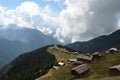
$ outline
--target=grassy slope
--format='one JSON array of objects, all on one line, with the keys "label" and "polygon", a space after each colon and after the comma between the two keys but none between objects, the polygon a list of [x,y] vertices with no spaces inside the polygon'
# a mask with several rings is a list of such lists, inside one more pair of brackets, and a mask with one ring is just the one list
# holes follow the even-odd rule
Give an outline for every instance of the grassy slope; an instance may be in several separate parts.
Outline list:
[{"label": "grassy slope", "polygon": [[[51,70],[45,75],[35,80],[64,80],[62,79],[67,80],[72,80],[70,79],[75,77],[71,75],[70,72],[70,71],[72,64],[68,64],[70,65],[64,66],[58,70],[52,70],[51,72]],[[54,55],[55,55],[56,60],[59,61],[67,61],[67,60],[76,58],[78,55],[75,55],[71,54],[67,54],[61,51],[63,48],[60,48],[59,46],[58,50],[54,50],[53,47],[49,47],[51,48],[48,48],[48,52],[49,52]],[[84,54],[79,54],[79,55],[83,55]]]},{"label": "grassy slope", "polygon": [[54,70],[48,73],[49,75],[51,73],[53,75],[45,77],[38,79],[39,80],[73,80],[74,78],[75,77],[70,74],[71,64],[66,66],[63,67],[58,70]]},{"label": "grassy slope", "polygon": [[[48,50],[48,52],[54,55],[55,55],[57,61],[66,61],[70,59],[76,58],[78,55],[69,54],[62,52],[62,50],[63,48],[58,47],[57,50],[52,49],[52,48],[51,46]],[[80,55],[81,55],[81,54],[80,53]]]},{"label": "grassy slope", "polygon": [[91,73],[83,79],[87,80],[90,80],[102,78],[107,77],[109,77],[109,67],[113,66],[118,65],[120,64],[120,53],[116,53],[118,54],[106,54],[105,57],[104,57],[99,61],[94,61],[91,65]]},{"label": "grassy slope", "polygon": [[[112,77],[109,77],[109,75],[108,68],[112,66],[114,66],[120,64],[120,53],[116,53],[118,54],[113,55],[115,54],[106,54],[105,57],[104,57],[99,61],[95,61],[90,65],[91,67],[91,72],[87,75],[81,79],[76,79],[79,80],[95,80],[93,79],[102,80],[119,80],[120,78],[120,77],[114,77],[116,78]],[[50,76],[44,77],[37,80],[74,80],[75,78],[75,77],[71,75],[70,71],[72,64],[70,64],[68,65],[63,67],[58,70],[56,70],[48,72],[48,74],[52,74]],[[69,56],[66,54],[62,53],[58,51],[55,51],[55,52],[49,49],[49,51],[54,53],[56,55],[60,57],[60,59],[58,59],[58,61],[62,59],[67,60],[67,58],[69,58],[74,57],[75,59],[75,55],[73,56],[74,55]]]}]

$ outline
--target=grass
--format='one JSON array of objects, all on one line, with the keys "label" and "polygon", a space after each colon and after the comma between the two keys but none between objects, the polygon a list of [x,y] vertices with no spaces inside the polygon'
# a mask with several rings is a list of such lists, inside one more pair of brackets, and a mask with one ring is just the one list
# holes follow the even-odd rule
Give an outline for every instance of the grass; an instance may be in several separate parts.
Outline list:
[{"label": "grass", "polygon": [[70,54],[62,52],[62,50],[60,50],[64,48],[57,48],[59,49],[55,50],[51,48],[49,48],[48,51],[49,52],[54,55],[55,55],[57,61],[66,61],[70,59],[73,59],[80,55],[84,55],[82,54],[77,55],[71,54]]},{"label": "grass", "polygon": [[72,64],[68,64],[70,65],[64,66],[58,70],[56,70],[52,71],[52,75],[48,77],[40,79],[38,80],[74,80],[76,78],[74,76],[70,74],[70,71]]},{"label": "grass", "polygon": [[[41,79],[37,79],[40,80],[120,80],[120,77],[109,77],[109,67],[113,66],[118,65],[120,64],[120,53],[116,53],[118,54],[105,54],[105,56],[100,59],[102,60],[97,60],[91,63],[93,64],[90,64],[91,68],[91,72],[87,75],[80,79],[75,79],[75,78],[72,74],[71,76],[70,70],[72,66],[72,64],[70,64],[61,68],[57,70],[54,70],[47,73],[52,75],[45,77]],[[76,58],[76,55],[72,55],[66,54],[61,52],[60,49],[56,51],[55,51],[51,49],[48,50],[48,51],[55,55],[58,61],[65,61],[71,58]]]},{"label": "grass", "polygon": [[106,54],[105,57],[104,57],[99,61],[94,61],[91,65],[91,73],[86,77],[83,78],[86,80],[90,80],[102,78],[107,77],[109,77],[109,67],[113,66],[118,65],[120,64],[120,53],[116,53],[118,54]]},{"label": "grass", "polygon": [[[64,66],[59,69],[60,70],[55,70],[51,71],[51,70],[45,75],[35,80],[64,80],[62,79],[66,80],[70,80],[75,78],[72,74],[71,76],[70,70],[72,66],[72,64],[68,64],[67,66]],[[59,47],[57,50],[55,50],[52,48],[48,48],[48,52],[49,52],[54,55],[55,55],[56,60],[59,61],[65,61],[65,62],[70,59],[73,59],[80,55],[84,55],[82,54],[77,55],[69,54],[62,52],[62,49],[64,49]]]}]

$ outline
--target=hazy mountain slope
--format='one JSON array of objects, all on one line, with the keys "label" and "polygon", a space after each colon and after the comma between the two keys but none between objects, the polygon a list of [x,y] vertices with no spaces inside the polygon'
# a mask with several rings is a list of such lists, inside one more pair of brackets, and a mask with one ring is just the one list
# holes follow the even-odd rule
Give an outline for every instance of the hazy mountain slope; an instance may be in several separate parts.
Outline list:
[{"label": "hazy mountain slope", "polygon": [[6,39],[0,38],[0,68],[11,60],[15,57],[19,55],[19,53],[29,51],[28,47],[27,46],[27,45],[19,41],[11,41]]},{"label": "hazy mountain slope", "polygon": [[89,52],[90,53],[98,51],[106,50],[112,47],[118,47],[119,49],[120,45],[120,30],[118,30],[113,33],[109,35],[104,35],[99,37],[86,42],[77,42],[70,44],[67,45],[67,47],[72,48],[74,50],[81,52],[86,52],[84,53]]},{"label": "hazy mountain slope", "polygon": [[0,26],[0,67],[2,66],[16,57],[22,53],[34,50],[41,47],[51,44],[59,44],[59,42],[52,37],[53,36],[43,34],[43,33],[35,29],[23,28],[16,26],[18,25],[11,24],[10,25],[4,26]]},{"label": "hazy mountain slope", "polygon": [[56,61],[54,55],[53,55],[48,52],[47,51],[48,46],[41,48],[28,53],[23,54],[19,56],[7,65],[0,70],[0,80],[33,80],[37,77],[41,75],[42,75],[48,71],[48,70],[55,62]]},{"label": "hazy mountain slope", "polygon": [[13,24],[9,24],[11,25],[4,26],[7,28],[1,28],[0,31],[1,35],[0,33],[0,37],[10,40],[16,40],[29,44],[32,50],[35,49],[42,47],[46,45],[53,44],[59,44],[59,42],[55,39],[54,39],[52,35],[46,35],[39,31],[35,29],[25,28],[23,28]]}]

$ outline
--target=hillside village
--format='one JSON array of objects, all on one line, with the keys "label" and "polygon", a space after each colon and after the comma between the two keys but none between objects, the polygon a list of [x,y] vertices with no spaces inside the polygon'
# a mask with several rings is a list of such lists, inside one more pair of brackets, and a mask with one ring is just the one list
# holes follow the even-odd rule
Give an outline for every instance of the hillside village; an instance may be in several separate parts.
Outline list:
[{"label": "hillside village", "polygon": [[[52,69],[49,70],[52,71],[58,71],[63,67],[67,67],[65,66],[71,65],[70,69],[69,70],[70,74],[73,76],[75,77],[73,78],[84,78],[84,77],[89,75],[90,74],[91,74],[93,67],[92,69],[92,65],[96,65],[100,63],[106,56],[110,54],[111,55],[115,55],[120,54],[117,48],[111,48],[106,51],[100,51],[90,54],[91,53],[82,54],[84,53],[74,52],[70,51],[64,48],[61,48],[56,45],[49,47],[48,49],[53,51],[55,53],[51,53],[54,54],[57,59],[57,63],[54,65],[53,65]],[[107,68],[106,74],[108,71],[108,75],[111,77],[114,76],[119,76],[120,74],[120,66],[117,62],[118,65],[115,65],[108,67]],[[59,58],[57,54],[56,56],[56,52],[61,52],[61,54],[66,54],[72,56],[70,55],[74,56],[74,58],[72,57],[68,57],[64,59],[60,58],[62,57]],[[45,80],[44,78],[47,76],[43,76],[37,79],[35,80]],[[117,60],[120,60],[120,58],[119,56]]]}]

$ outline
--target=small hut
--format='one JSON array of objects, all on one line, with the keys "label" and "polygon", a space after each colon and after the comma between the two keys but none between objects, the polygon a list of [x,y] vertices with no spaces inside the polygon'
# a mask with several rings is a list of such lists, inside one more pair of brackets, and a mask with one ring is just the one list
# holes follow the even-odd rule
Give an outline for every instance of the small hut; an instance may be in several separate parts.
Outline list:
[{"label": "small hut", "polygon": [[75,76],[80,78],[84,76],[90,72],[90,66],[87,64],[84,64],[80,65],[71,69],[71,74]]},{"label": "small hut", "polygon": [[92,56],[78,56],[77,59],[77,61],[81,61],[85,63],[91,63],[92,59]]},{"label": "small hut", "polygon": [[109,53],[116,53],[118,51],[117,48],[114,47],[109,49]]},{"label": "small hut", "polygon": [[72,62],[76,62],[78,60],[76,59],[70,59],[67,61]]},{"label": "small hut", "polygon": [[110,76],[116,76],[120,75],[120,65],[116,65],[118,66],[114,66],[109,68],[109,72]]},{"label": "small hut", "polygon": [[97,60],[101,59],[101,56],[102,58],[104,53],[102,52],[96,52],[92,54],[93,58],[92,56],[92,60]]},{"label": "small hut", "polygon": [[66,64],[63,62],[58,62],[59,67],[60,66],[64,66]]}]

